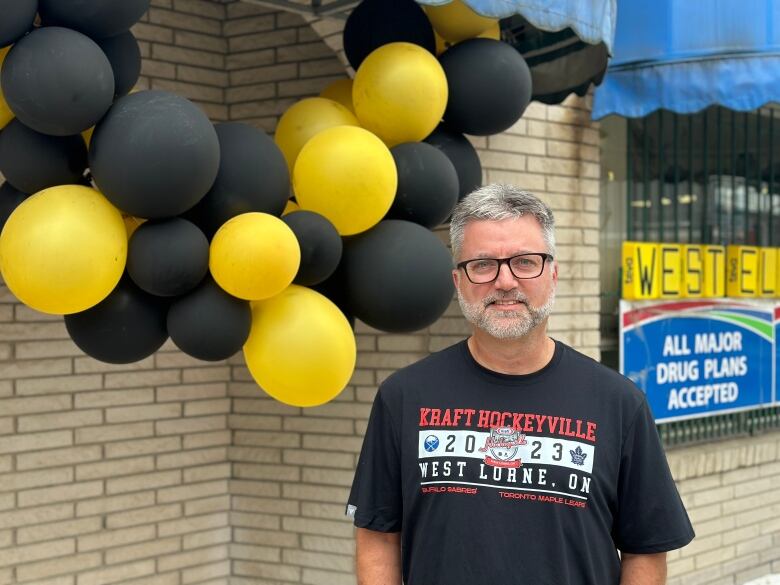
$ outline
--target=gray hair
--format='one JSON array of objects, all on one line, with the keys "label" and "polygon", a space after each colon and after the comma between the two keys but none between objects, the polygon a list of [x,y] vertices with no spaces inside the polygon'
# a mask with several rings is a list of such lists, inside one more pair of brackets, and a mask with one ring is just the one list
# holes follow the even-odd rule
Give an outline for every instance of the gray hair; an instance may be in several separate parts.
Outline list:
[{"label": "gray hair", "polygon": [[457,260],[461,251],[466,223],[473,220],[501,220],[521,217],[530,213],[541,225],[543,238],[550,254],[555,255],[554,216],[549,207],[534,195],[515,186],[495,183],[481,187],[472,192],[459,202],[453,212],[450,227],[450,238],[453,257]]}]

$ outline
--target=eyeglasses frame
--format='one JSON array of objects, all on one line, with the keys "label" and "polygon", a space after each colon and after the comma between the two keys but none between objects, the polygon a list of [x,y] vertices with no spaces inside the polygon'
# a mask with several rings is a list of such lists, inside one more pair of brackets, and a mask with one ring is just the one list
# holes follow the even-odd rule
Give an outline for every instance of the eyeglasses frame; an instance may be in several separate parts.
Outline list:
[{"label": "eyeglasses frame", "polygon": [[[475,258],[463,261],[456,264],[456,269],[462,269],[468,280],[473,284],[489,284],[495,282],[499,277],[502,265],[506,264],[514,278],[521,280],[528,280],[538,278],[544,273],[545,264],[554,260],[553,254],[545,253],[522,253],[510,257],[500,258]],[[477,260],[493,260],[498,262],[498,266],[496,272],[496,276],[490,280],[482,282],[474,282],[466,268],[467,264]],[[542,256],[542,264],[540,272],[536,276],[530,277],[516,275],[512,269],[510,262],[515,258],[525,256]]]}]

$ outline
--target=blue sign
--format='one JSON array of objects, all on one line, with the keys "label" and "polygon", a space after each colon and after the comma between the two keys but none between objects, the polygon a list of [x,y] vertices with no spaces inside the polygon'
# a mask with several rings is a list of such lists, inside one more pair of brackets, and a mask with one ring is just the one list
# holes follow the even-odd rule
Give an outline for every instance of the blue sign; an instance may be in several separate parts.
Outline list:
[{"label": "blue sign", "polygon": [[775,302],[743,302],[731,299],[718,300],[692,300],[669,302],[621,302],[621,372],[632,380],[644,391],[657,422],[669,421],[718,414],[770,405],[777,400],[775,370],[779,366],[775,345],[776,331],[779,325],[775,320]]},{"label": "blue sign", "polygon": [[775,361],[773,386],[774,390],[774,397],[773,401],[776,405],[780,405],[780,304],[774,308],[774,329],[775,351]]}]

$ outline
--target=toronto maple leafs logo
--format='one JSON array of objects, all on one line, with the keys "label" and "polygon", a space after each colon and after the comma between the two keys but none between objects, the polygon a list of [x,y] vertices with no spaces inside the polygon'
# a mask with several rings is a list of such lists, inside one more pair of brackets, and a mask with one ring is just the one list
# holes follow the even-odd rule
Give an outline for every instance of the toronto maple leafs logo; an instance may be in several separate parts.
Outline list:
[{"label": "toronto maple leafs logo", "polygon": [[583,466],[586,458],[587,454],[583,452],[581,447],[579,446],[574,450],[570,450],[570,454],[572,459],[572,463],[576,465]]}]

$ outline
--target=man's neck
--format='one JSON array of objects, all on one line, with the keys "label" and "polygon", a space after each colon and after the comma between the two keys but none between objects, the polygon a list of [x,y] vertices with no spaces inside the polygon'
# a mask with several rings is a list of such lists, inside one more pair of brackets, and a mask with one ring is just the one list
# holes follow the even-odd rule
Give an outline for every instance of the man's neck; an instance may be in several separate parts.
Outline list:
[{"label": "man's neck", "polygon": [[531,374],[544,368],[552,359],[555,349],[555,342],[546,335],[545,323],[521,339],[497,339],[477,328],[467,342],[470,351],[475,360],[484,367],[496,372],[515,375]]}]

